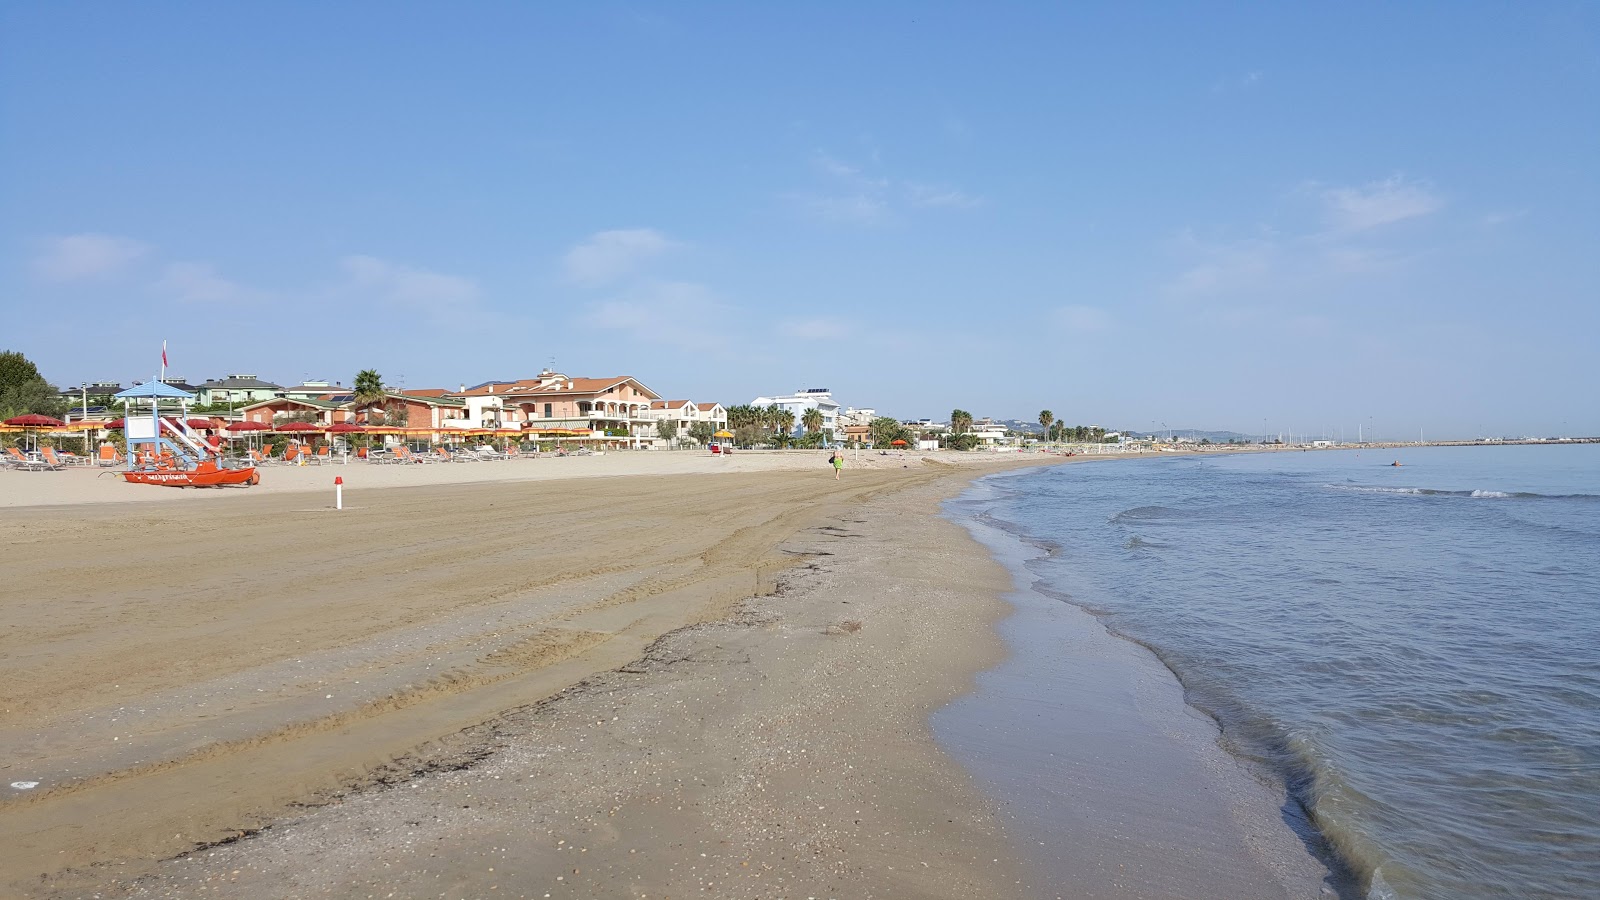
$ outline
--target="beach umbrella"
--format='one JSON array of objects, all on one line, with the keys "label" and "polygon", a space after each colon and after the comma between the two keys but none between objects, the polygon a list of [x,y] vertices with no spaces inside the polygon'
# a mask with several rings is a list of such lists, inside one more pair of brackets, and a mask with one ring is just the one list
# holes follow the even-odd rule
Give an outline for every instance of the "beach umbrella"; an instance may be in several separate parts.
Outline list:
[{"label": "beach umbrella", "polygon": [[124,427],[124,418],[118,418],[105,423],[102,427],[108,430],[122,430]]},{"label": "beach umbrella", "polygon": [[891,446],[906,446],[908,445],[906,441],[902,439],[896,439],[891,442]]},{"label": "beach umbrella", "polygon": [[271,430],[272,426],[268,423],[249,420],[242,420],[244,421],[235,422],[226,426],[225,430],[236,433]]},{"label": "beach umbrella", "polygon": [[730,432],[726,430],[720,430],[714,433],[714,437],[721,438],[732,438],[734,435]]},{"label": "beach umbrella", "polygon": [[302,433],[321,432],[324,430],[323,426],[308,422],[289,422],[274,427],[273,430],[280,433]]},{"label": "beach umbrella", "polygon": [[26,414],[4,420],[3,424],[28,428],[62,427],[67,423],[48,416],[37,414]]},{"label": "beach umbrella", "polygon": [[60,420],[48,416],[37,414],[27,414],[5,419],[4,425],[20,427],[32,434],[34,450],[38,448],[38,439],[37,430],[44,428],[62,428],[66,424]]},{"label": "beach umbrella", "polygon": [[331,434],[365,433],[368,429],[364,426],[346,422],[342,422],[330,426],[325,430]]}]

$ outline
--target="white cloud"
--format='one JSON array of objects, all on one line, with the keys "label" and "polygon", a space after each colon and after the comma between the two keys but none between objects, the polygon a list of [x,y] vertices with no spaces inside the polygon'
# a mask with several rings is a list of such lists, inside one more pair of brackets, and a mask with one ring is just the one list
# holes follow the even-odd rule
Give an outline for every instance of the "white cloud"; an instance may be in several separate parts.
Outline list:
[{"label": "white cloud", "polygon": [[[961,209],[980,205],[981,199],[949,186],[896,180],[880,175],[868,174],[868,166],[845,161],[818,149],[811,157],[820,184],[816,190],[791,192],[783,195],[784,199],[812,217],[827,221],[863,225],[879,224],[894,219],[895,213],[918,209]],[[874,167],[878,155],[873,152]]]},{"label": "white cloud", "polygon": [[619,331],[640,342],[660,343],[685,349],[705,350],[722,348],[728,340],[727,322],[736,311],[716,298],[708,288],[699,283],[662,281],[638,284],[614,298],[593,305],[584,318],[585,323],[594,327]]},{"label": "white cloud", "polygon": [[790,200],[813,217],[827,221],[860,224],[877,224],[889,219],[889,205],[883,197],[866,193],[846,194],[825,194],[795,193],[787,196]]},{"label": "white cloud", "polygon": [[191,262],[177,262],[166,266],[161,277],[154,285],[157,291],[185,303],[208,303],[239,302],[247,299],[252,292],[233,282],[219,276],[211,265]]},{"label": "white cloud", "polygon": [[601,231],[568,251],[564,260],[568,280],[583,286],[596,287],[614,282],[636,271],[643,263],[671,249],[675,244],[654,229],[642,228]]},{"label": "white cloud", "polygon": [[34,271],[38,277],[51,281],[70,281],[109,276],[124,268],[150,251],[150,247],[142,242],[119,236],[86,233],[50,239],[44,250],[34,261]]},{"label": "white cloud", "polygon": [[1067,305],[1056,309],[1051,316],[1057,325],[1070,331],[1082,333],[1090,333],[1103,331],[1110,327],[1112,320],[1110,314],[1101,308],[1079,305]]},{"label": "white cloud", "polygon": [[779,330],[784,334],[795,339],[821,341],[839,339],[848,336],[851,330],[848,325],[836,319],[824,318],[814,318],[801,320],[785,320],[779,324]]},{"label": "white cloud", "polygon": [[480,290],[472,279],[408,267],[370,256],[356,255],[341,259],[341,266],[348,279],[346,289],[362,294],[368,299],[434,315],[441,318],[453,313],[467,311],[476,306]]},{"label": "white cloud", "polygon": [[905,193],[908,201],[913,207],[934,208],[940,207],[951,208],[970,208],[980,205],[981,199],[952,188],[907,182],[905,186]]},{"label": "white cloud", "polygon": [[1397,176],[1358,187],[1320,189],[1319,195],[1325,204],[1327,216],[1335,229],[1342,232],[1362,231],[1405,220],[1429,215],[1444,206],[1442,198],[1424,186]]}]

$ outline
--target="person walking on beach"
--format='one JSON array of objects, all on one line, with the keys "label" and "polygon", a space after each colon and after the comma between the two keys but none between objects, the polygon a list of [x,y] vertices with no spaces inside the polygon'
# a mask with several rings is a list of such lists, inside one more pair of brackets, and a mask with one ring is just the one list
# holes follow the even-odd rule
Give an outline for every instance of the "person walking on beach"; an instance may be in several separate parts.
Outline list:
[{"label": "person walking on beach", "polygon": [[829,462],[833,467],[835,471],[835,476],[836,480],[840,480],[841,473],[844,459],[842,454],[838,450],[834,450],[830,458]]}]

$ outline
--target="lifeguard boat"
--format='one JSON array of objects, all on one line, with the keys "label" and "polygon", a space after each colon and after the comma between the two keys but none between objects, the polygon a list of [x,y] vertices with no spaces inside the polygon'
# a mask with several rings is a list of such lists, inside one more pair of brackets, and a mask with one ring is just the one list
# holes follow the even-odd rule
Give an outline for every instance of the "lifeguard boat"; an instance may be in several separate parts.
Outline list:
[{"label": "lifeguard boat", "polygon": [[220,467],[211,457],[200,461],[193,469],[183,469],[171,464],[148,465],[126,471],[121,475],[126,482],[179,487],[203,487],[248,486],[258,484],[261,478],[254,467],[228,468]]}]

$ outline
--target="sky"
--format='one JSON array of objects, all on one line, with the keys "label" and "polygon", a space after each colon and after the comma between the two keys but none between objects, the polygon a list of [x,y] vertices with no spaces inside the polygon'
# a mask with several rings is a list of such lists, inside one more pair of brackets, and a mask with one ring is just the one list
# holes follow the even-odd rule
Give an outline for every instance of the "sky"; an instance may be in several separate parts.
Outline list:
[{"label": "sky", "polygon": [[829,387],[841,403],[904,418],[974,415],[1034,420],[1044,408],[1071,424],[1403,439],[1600,433],[1600,5],[1594,2],[1254,4],[975,4],[64,3],[0,3],[0,348],[24,351],[54,383],[148,380],[166,340],[173,374],[193,381],[247,372],[285,385],[373,368],[404,388],[453,387],[556,370],[575,376],[632,375],[665,397],[737,403],[798,388]]}]

